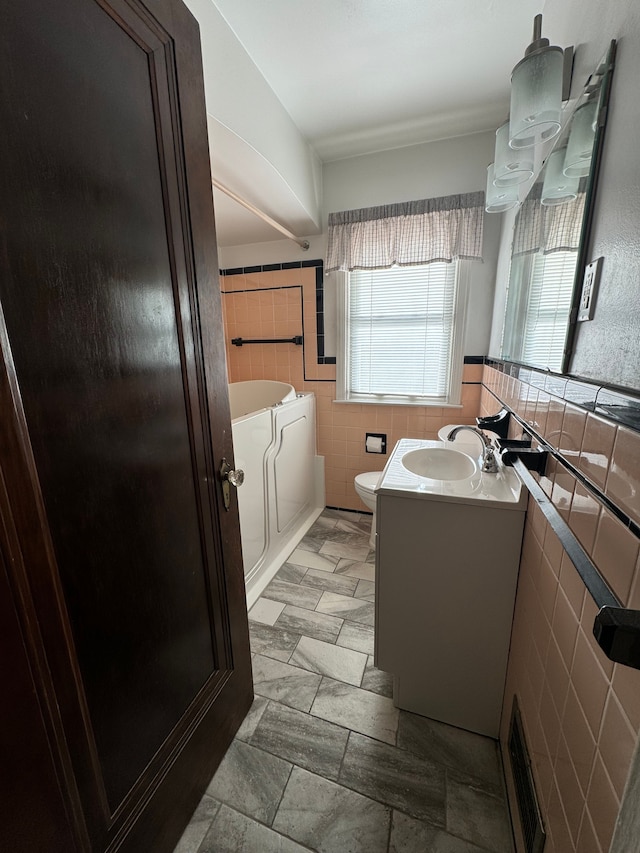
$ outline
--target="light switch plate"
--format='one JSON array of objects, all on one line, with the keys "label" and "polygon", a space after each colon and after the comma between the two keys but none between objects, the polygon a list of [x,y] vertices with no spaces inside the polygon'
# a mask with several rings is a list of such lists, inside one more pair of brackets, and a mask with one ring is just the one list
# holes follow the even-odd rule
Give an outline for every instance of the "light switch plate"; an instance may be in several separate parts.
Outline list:
[{"label": "light switch plate", "polygon": [[586,266],[583,281],[577,320],[581,321],[592,320],[594,313],[596,294],[601,272],[603,257],[600,257]]}]

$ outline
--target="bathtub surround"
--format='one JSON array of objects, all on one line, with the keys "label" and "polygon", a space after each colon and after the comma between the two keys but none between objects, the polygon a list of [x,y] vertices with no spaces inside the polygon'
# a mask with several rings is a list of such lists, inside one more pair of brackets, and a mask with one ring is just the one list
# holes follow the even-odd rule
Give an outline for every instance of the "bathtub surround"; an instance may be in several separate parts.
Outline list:
[{"label": "bathtub surround", "polygon": [[[326,510],[250,613],[251,642],[254,655],[254,705],[174,853],[233,853],[237,850],[334,853],[510,853],[513,849],[496,741],[396,709],[392,702],[390,677],[372,666],[373,632],[368,614],[374,594],[373,583],[359,576],[367,565],[373,578],[373,553],[368,547],[368,519],[356,513]],[[353,554],[364,557],[360,564],[350,559]],[[294,623],[286,614],[295,611],[298,621]]]},{"label": "bathtub surround", "polygon": [[244,474],[244,481],[237,494],[240,522],[247,603],[250,608],[285,560],[311,526],[325,506],[323,459],[316,455],[316,419],[314,394],[307,392],[297,394],[290,384],[271,381],[253,380],[229,385],[230,406],[235,464]]},{"label": "bathtub surround", "polygon": [[[464,363],[461,407],[415,407],[342,403],[335,403],[335,363],[324,353],[322,328],[317,315],[318,306],[323,306],[320,287],[321,261],[314,260],[222,270],[221,283],[229,380],[235,382],[253,379],[271,379],[290,383],[299,391],[309,391],[315,393],[317,413],[317,453],[325,459],[326,505],[361,511],[365,509],[354,489],[353,482],[357,474],[383,468],[396,442],[402,437],[436,439],[439,428],[451,422],[472,424],[479,409],[483,358],[468,356]],[[233,337],[289,337],[303,331],[304,347],[287,344],[271,344],[236,347],[229,344]],[[387,434],[387,454],[366,454],[366,432]]]},{"label": "bathtub surround", "polygon": [[[554,533],[535,503],[530,500],[525,530],[505,696],[501,741],[504,756],[514,693],[518,698],[538,796],[548,836],[545,853],[608,853],[640,729],[640,672],[611,662],[596,643],[592,630],[596,607]],[[640,609],[640,505],[637,500],[637,461],[640,456],[640,401],[636,395],[495,360],[487,360],[480,413],[493,414],[504,404],[553,451],[540,484],[624,605]],[[518,437],[523,427],[513,417],[509,437]]]}]

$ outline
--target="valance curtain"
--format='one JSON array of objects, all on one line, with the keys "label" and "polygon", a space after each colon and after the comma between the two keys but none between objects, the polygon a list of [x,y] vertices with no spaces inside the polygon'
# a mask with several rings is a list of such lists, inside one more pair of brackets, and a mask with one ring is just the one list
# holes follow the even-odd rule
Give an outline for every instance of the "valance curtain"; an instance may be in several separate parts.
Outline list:
[{"label": "valance curtain", "polygon": [[346,271],[389,268],[393,266],[410,266],[439,262],[450,262],[455,259],[482,260],[482,250],[484,211],[484,192],[471,193],[334,213],[329,214],[327,260],[325,269]]},{"label": "valance curtain", "polygon": [[535,186],[523,203],[516,219],[512,253],[513,257],[540,252],[545,255],[556,252],[578,251],[583,223],[586,193],[580,190],[574,200],[560,205],[549,206],[540,204],[540,186]]}]

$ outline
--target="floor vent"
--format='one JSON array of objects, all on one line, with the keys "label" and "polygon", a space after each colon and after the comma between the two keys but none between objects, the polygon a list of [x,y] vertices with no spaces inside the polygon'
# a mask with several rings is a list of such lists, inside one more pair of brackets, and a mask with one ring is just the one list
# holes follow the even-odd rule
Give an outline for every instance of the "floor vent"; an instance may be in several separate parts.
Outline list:
[{"label": "floor vent", "polygon": [[546,837],[536,795],[529,757],[525,740],[521,717],[516,697],[514,697],[509,737],[509,749],[510,761],[519,813],[522,832],[525,844],[525,853],[542,853]]}]

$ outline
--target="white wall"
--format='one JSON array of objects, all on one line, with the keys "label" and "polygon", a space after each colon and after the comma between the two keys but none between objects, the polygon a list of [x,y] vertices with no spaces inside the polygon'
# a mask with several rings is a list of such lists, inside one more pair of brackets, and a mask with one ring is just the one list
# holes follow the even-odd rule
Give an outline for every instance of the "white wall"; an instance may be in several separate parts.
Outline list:
[{"label": "white wall", "polygon": [[[470,135],[341,160],[325,164],[323,169],[324,231],[329,212],[483,190],[486,182],[486,167],[493,157],[495,135],[491,132]],[[464,350],[466,355],[488,355],[494,293],[495,272],[500,235],[500,216],[487,214],[485,218],[484,263],[471,263],[470,297]],[[312,246],[308,252],[302,252],[293,242],[286,241],[220,248],[221,268],[237,267],[310,258],[325,258],[326,236],[309,238]],[[328,307],[333,303],[332,278],[328,275],[326,283]]]},{"label": "white wall", "polygon": [[[237,140],[238,153],[245,159],[252,151],[255,155],[256,174],[263,174],[265,159],[281,179],[285,196],[292,195],[297,199],[301,208],[313,222],[319,225],[321,198],[321,165],[318,157],[303,137],[289,115],[211,0],[183,0],[200,24],[207,113],[216,120],[210,126],[210,133],[214,134],[218,123],[220,139],[211,138],[211,147],[217,151],[226,150],[233,145],[233,135]],[[233,166],[231,162],[229,172],[233,175]],[[218,166],[224,172],[224,162]],[[260,199],[248,199],[256,204]]]}]

